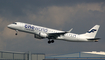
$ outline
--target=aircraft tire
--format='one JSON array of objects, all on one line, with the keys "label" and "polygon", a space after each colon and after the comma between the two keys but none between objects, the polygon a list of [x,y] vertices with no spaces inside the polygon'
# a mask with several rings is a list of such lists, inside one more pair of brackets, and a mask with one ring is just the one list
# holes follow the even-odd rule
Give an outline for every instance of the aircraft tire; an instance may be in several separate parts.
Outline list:
[{"label": "aircraft tire", "polygon": [[50,41],[53,43],[54,43],[54,40]]},{"label": "aircraft tire", "polygon": [[48,41],[49,45],[51,42],[52,41]]},{"label": "aircraft tire", "polygon": [[14,34],[17,35],[17,34],[18,33]]}]

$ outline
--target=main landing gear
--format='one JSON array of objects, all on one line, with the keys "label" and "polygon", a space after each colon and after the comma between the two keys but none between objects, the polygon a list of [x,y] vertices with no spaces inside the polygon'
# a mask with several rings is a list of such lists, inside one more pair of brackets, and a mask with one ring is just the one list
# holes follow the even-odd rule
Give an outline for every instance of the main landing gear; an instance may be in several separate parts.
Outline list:
[{"label": "main landing gear", "polygon": [[49,43],[54,43],[54,40],[49,41],[51,40],[49,39],[48,43],[51,44]]},{"label": "main landing gear", "polygon": [[16,31],[15,35],[18,35],[18,30],[14,30]]}]

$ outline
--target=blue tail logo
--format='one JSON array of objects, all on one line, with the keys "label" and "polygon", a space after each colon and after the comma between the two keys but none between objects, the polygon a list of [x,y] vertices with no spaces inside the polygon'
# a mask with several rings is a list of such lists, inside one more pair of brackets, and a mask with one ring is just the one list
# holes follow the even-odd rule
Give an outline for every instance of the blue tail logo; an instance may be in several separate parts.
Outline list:
[{"label": "blue tail logo", "polygon": [[90,30],[92,31],[86,31],[89,33],[93,32],[93,33],[98,30],[94,29]]}]

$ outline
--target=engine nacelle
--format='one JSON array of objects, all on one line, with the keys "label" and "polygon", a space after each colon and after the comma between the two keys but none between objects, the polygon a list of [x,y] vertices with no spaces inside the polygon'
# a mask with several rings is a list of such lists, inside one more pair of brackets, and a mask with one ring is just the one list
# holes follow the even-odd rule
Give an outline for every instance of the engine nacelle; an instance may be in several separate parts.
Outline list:
[{"label": "engine nacelle", "polygon": [[44,38],[48,37],[49,36],[45,33],[39,33],[39,37],[40,36]]},{"label": "engine nacelle", "polygon": [[47,37],[48,35],[45,33],[41,33],[37,34],[34,34],[34,37],[38,39],[43,39]]},{"label": "engine nacelle", "polygon": [[40,39],[44,39],[44,38],[38,35],[34,34],[34,38]]}]

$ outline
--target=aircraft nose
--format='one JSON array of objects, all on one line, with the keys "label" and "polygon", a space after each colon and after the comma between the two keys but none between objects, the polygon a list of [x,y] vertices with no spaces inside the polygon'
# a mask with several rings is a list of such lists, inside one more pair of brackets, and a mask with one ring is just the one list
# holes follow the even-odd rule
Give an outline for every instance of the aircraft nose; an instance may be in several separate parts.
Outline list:
[{"label": "aircraft nose", "polygon": [[10,24],[6,27],[10,28],[11,26],[11,24]]}]

